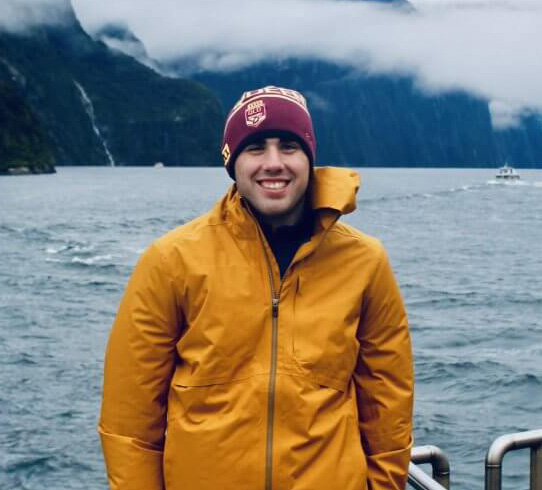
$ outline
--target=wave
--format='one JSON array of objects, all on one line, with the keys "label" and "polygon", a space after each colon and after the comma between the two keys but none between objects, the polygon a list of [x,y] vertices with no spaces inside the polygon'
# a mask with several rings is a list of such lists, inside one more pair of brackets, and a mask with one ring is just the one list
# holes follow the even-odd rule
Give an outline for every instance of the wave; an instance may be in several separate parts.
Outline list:
[{"label": "wave", "polygon": [[18,229],[14,227],[4,224],[0,224],[0,233],[9,233],[11,234],[18,233]]},{"label": "wave", "polygon": [[0,225],[0,232],[4,232],[8,234],[17,236],[30,241],[37,241],[41,242],[51,240],[52,235],[50,231],[35,227],[18,227],[6,225]]},{"label": "wave", "polygon": [[424,308],[429,307],[437,310],[442,309],[475,306],[488,308],[497,306],[503,308],[507,306],[511,307],[515,306],[522,307],[542,305],[542,298],[537,298],[513,297],[507,294],[497,297],[488,292],[487,294],[479,293],[451,294],[446,297],[439,295],[435,297],[428,297],[416,299],[409,299],[406,295],[405,300],[405,305],[409,308]]},{"label": "wave", "polygon": [[488,180],[486,183],[491,186],[495,185],[498,186],[509,186],[513,187],[524,186],[530,185],[526,182],[517,180],[513,181],[506,181]]},{"label": "wave", "polygon": [[465,396],[482,397],[489,393],[495,395],[496,390],[504,389],[509,392],[510,387],[517,391],[521,388],[538,390],[542,385],[542,374],[530,371],[528,367],[518,365],[517,360],[522,357],[518,351],[518,355],[504,351],[497,357],[486,358],[478,348],[470,360],[462,360],[451,358],[447,360],[440,357],[422,355],[417,358],[416,365],[416,379],[418,383],[446,383],[447,388],[457,387]]},{"label": "wave", "polygon": [[4,365],[5,364],[21,366],[30,366],[38,364],[38,362],[32,358],[30,354],[24,353],[19,353],[14,355],[13,355],[8,358],[3,360]]},{"label": "wave", "polygon": [[481,373],[481,371],[485,369],[491,372],[495,372],[498,368],[502,368],[504,366],[499,361],[490,359],[481,360],[476,362],[472,360],[462,360],[451,358],[446,359],[441,357],[434,357],[434,355],[421,355],[418,359],[418,364],[423,368],[421,371],[426,373],[427,376],[431,376],[439,373],[449,375],[451,371],[460,372],[476,372]]},{"label": "wave", "polygon": [[17,457],[7,461],[3,468],[6,474],[22,475],[23,474],[27,476],[31,473],[38,473],[41,475],[51,474],[65,468],[67,468],[74,472],[79,471],[88,471],[93,469],[88,463],[83,461],[79,458],[61,452],[54,454],[45,454],[27,457]]},{"label": "wave", "polygon": [[[74,256],[65,260],[54,257],[47,257],[44,262],[61,264],[69,266],[81,267],[88,268],[93,267],[102,269],[107,268],[116,268],[119,264],[113,261],[116,256],[110,254],[103,255],[99,255],[87,257]],[[92,285],[92,283],[88,283],[88,285]]]},{"label": "wave", "polygon": [[22,470],[49,469],[53,469],[53,465],[52,463],[55,457],[54,455],[40,455],[42,456],[26,457],[20,458],[13,461],[8,461],[5,465],[4,469],[7,473],[18,472]]},{"label": "wave", "polygon": [[465,286],[461,289],[457,287],[448,289],[432,288],[416,282],[406,282],[401,285],[405,300],[405,304],[409,307],[434,307],[441,308],[463,306],[482,306],[487,307],[508,305],[522,307],[542,305],[542,294],[536,290],[497,290],[495,281],[477,281],[476,288]]},{"label": "wave", "polygon": [[[74,263],[82,264],[90,266],[101,263],[105,261],[110,261],[113,259],[113,255],[109,254],[104,255],[98,255],[86,258],[76,256],[71,259],[71,262]],[[115,264],[110,264],[113,265]]]},{"label": "wave", "polygon": [[495,385],[500,387],[517,389],[523,386],[531,387],[535,387],[542,386],[542,376],[538,376],[534,374],[530,373],[523,373],[521,374],[514,374],[506,376],[502,378],[498,378],[494,380]]},{"label": "wave", "polygon": [[76,256],[72,258],[69,262],[64,262],[64,264],[72,267],[87,268],[110,269],[116,269],[119,264],[113,262],[113,256],[109,254],[107,255],[100,255],[89,257],[80,257]]},{"label": "wave", "polygon": [[529,187],[542,188],[542,182],[538,181],[526,181],[524,180],[506,181],[489,180],[485,183],[490,186],[497,186],[520,187]]},{"label": "wave", "polygon": [[482,304],[486,305],[492,298],[490,291],[485,292],[478,290],[450,291],[446,290],[425,288],[418,285],[407,284],[402,286],[405,296],[405,304],[409,307],[415,307],[438,306],[439,308],[474,305]]},{"label": "wave", "polygon": [[110,245],[95,243],[87,241],[68,240],[64,241],[56,239],[54,243],[45,247],[45,262],[61,264],[80,267],[97,267],[101,268],[116,267],[120,261],[121,255],[112,253],[107,249],[111,249]]},{"label": "wave", "polygon": [[55,248],[51,246],[46,248],[46,253],[52,255],[66,253],[66,252],[73,253],[86,253],[91,254],[95,249],[95,245],[86,243],[78,242],[69,242]]},{"label": "wave", "polygon": [[468,184],[457,186],[442,190],[430,192],[420,192],[383,196],[375,197],[359,198],[356,203],[360,204],[377,203],[395,201],[406,201],[418,199],[430,199],[446,197],[454,194],[467,192],[488,190],[492,188],[503,186],[512,187],[525,187],[542,188],[542,182],[538,181],[505,181],[489,180],[482,183]]},{"label": "wave", "polygon": [[377,203],[395,201],[406,201],[418,199],[432,199],[445,197],[459,193],[483,190],[488,188],[488,183],[481,183],[479,184],[467,184],[460,186],[442,190],[430,192],[422,192],[403,194],[392,195],[375,197],[361,198],[357,200],[357,204]]}]

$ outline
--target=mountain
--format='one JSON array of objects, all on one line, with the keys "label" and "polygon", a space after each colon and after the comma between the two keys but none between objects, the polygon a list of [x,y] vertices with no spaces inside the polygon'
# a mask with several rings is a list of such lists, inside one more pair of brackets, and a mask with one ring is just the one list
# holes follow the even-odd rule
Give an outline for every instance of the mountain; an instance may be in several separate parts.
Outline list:
[{"label": "mountain", "polygon": [[13,75],[4,67],[0,64],[0,174],[49,173],[54,173],[54,159],[51,146],[37,118],[21,95],[12,79]]},{"label": "mountain", "polygon": [[127,26],[116,23],[110,23],[103,26],[97,31],[93,33],[92,37],[97,40],[101,41],[111,49],[125,54],[137,60],[146,66],[159,73],[166,75],[166,67],[162,66],[159,62],[153,59],[149,56],[143,43],[131,32]]},{"label": "mountain", "polygon": [[428,96],[418,90],[411,78],[395,76],[373,76],[325,62],[290,59],[280,62],[262,63],[243,70],[225,73],[213,72],[200,72],[192,75],[193,79],[202,82],[218,94],[225,107],[231,107],[243,91],[271,84],[299,89],[307,96],[313,117],[318,146],[317,157],[320,162],[357,166],[484,167],[498,166],[507,161],[521,167],[542,166],[542,127],[538,118],[533,115],[523,119],[519,127],[501,131],[494,131],[487,101],[462,92],[456,92]]},{"label": "mountain", "polygon": [[369,166],[464,166],[493,165],[498,159],[494,144],[489,111],[486,103],[459,93],[436,97],[426,97],[414,87],[412,80],[405,78],[363,75],[345,68],[322,62],[287,60],[281,63],[263,63],[244,70],[224,74],[207,72],[195,74],[194,78],[204,83],[218,94],[226,107],[231,107],[242,91],[270,84],[296,88],[307,96],[313,117],[318,146],[318,161],[342,165]]},{"label": "mountain", "polygon": [[[163,68],[201,82],[217,93],[225,108],[231,108],[242,92],[267,85],[276,85],[299,89],[307,96],[313,117],[318,144],[317,161],[342,165],[381,166],[490,167],[501,165],[506,161],[521,167],[542,167],[542,126],[540,117],[534,114],[524,117],[518,127],[502,130],[494,130],[487,100],[459,91],[427,95],[417,88],[412,77],[396,75],[373,75],[357,70],[322,61],[289,58],[252,65],[239,70],[224,72],[194,70],[194,62],[183,58]],[[390,8],[398,7],[414,13],[414,8],[405,0],[376,0],[388,4]],[[191,74],[187,74],[186,68],[192,68]]]},{"label": "mountain", "polygon": [[214,94],[198,82],[165,77],[123,53],[109,49],[104,43],[92,39],[81,27],[69,1],[64,1],[62,23],[34,26],[23,33],[0,31],[0,64],[15,74],[20,92],[32,110],[36,114],[52,145],[57,165],[93,164],[148,165],[160,161],[168,165],[206,165],[219,162],[220,137],[223,113],[220,103]]},{"label": "mountain", "polygon": [[[180,60],[166,65],[150,58],[142,43],[123,25],[107,25],[91,38],[80,26],[69,1],[64,0],[62,14],[56,13],[57,22],[27,29],[24,33],[0,30],[0,67],[10,73],[9,86],[2,86],[3,93],[18,94],[22,114],[28,114],[41,145],[34,146],[36,152],[52,151],[57,164],[148,165],[160,161],[168,165],[219,165],[219,147],[225,111],[231,107],[243,91],[271,84],[299,89],[307,96],[312,111],[318,144],[317,156],[318,162],[342,165],[391,166],[452,166],[477,167],[498,166],[506,161],[520,167],[542,166],[542,124],[539,114],[525,116],[518,127],[502,131],[493,130],[487,101],[462,92],[428,95],[417,89],[413,80],[405,76],[376,76],[327,62],[293,58],[256,64],[234,72],[190,72],[190,80],[183,79],[191,60]],[[413,9],[406,0],[374,0],[395,7]],[[25,126],[19,121],[10,124],[11,129]]]}]

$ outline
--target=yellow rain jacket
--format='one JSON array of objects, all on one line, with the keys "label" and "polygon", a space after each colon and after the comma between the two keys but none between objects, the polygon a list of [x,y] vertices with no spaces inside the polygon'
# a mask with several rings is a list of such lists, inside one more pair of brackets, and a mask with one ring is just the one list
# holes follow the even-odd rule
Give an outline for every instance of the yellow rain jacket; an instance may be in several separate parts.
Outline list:
[{"label": "yellow rain jacket", "polygon": [[399,291],[385,253],[379,241],[337,220],[343,214],[353,211],[360,177],[351,170],[326,167],[315,170],[312,199],[317,215],[314,237],[300,247],[281,281],[277,263],[257,223],[233,186],[210,212],[174,230],[154,242],[139,259],[122,300],[107,348],[102,412],[99,427],[111,490],[403,490],[410,456],[413,376],[407,319]]}]

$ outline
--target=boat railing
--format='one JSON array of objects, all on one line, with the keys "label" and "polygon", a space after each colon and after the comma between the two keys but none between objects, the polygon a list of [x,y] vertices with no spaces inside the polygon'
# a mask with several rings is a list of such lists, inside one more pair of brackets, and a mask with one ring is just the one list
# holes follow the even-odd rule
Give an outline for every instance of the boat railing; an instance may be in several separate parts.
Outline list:
[{"label": "boat railing", "polygon": [[[530,490],[542,490],[542,429],[503,435],[494,440],[489,449],[486,456],[485,473],[485,490],[502,490],[502,464],[504,456],[511,451],[530,448]],[[409,486],[417,490],[450,490],[450,465],[446,454],[439,448],[435,446],[421,446],[412,448],[408,477]],[[432,467],[432,478],[417,465],[430,463]]]},{"label": "boat railing", "polygon": [[530,490],[542,490],[542,430],[534,430],[524,432],[502,435],[493,442],[486,455],[485,490],[501,490],[502,486],[502,462],[506,453],[521,449],[530,448]]},{"label": "boat railing", "polygon": [[432,467],[432,478],[445,488],[449,490],[450,484],[450,467],[449,460],[445,453],[439,448],[437,446],[428,445],[424,446],[414,447],[411,452],[411,462],[416,465],[430,463]]},{"label": "boat railing", "polygon": [[[449,489],[450,481],[450,468],[449,461],[445,453],[436,446],[429,445],[425,446],[414,447],[411,452],[411,462],[409,467],[408,483],[417,490],[442,490]],[[432,467],[432,478],[416,465],[430,463]]]}]

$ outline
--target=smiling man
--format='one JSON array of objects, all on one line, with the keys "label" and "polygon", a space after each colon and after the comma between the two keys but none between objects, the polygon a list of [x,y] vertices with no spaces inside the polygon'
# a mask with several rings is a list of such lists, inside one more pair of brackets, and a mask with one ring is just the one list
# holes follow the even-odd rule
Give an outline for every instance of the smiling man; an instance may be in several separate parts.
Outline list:
[{"label": "smiling man", "polygon": [[136,266],[121,303],[107,348],[102,412],[99,426],[111,490],[401,490],[405,487],[411,446],[413,372],[407,320],[401,296],[381,242],[339,221],[340,216],[355,210],[359,176],[351,170],[327,167],[314,169],[316,144],[311,119],[304,97],[296,91],[271,86],[245,93],[231,111],[225,124],[223,152],[226,168],[235,183],[211,211],[159,238],[147,249]]},{"label": "smiling man", "polygon": [[236,179],[238,191],[252,206],[263,220],[271,223],[276,226],[285,225],[295,225],[302,217],[304,206],[304,201],[309,179],[309,159],[302,149],[297,140],[288,135],[274,138],[259,138],[246,146],[237,159],[237,168]]}]

